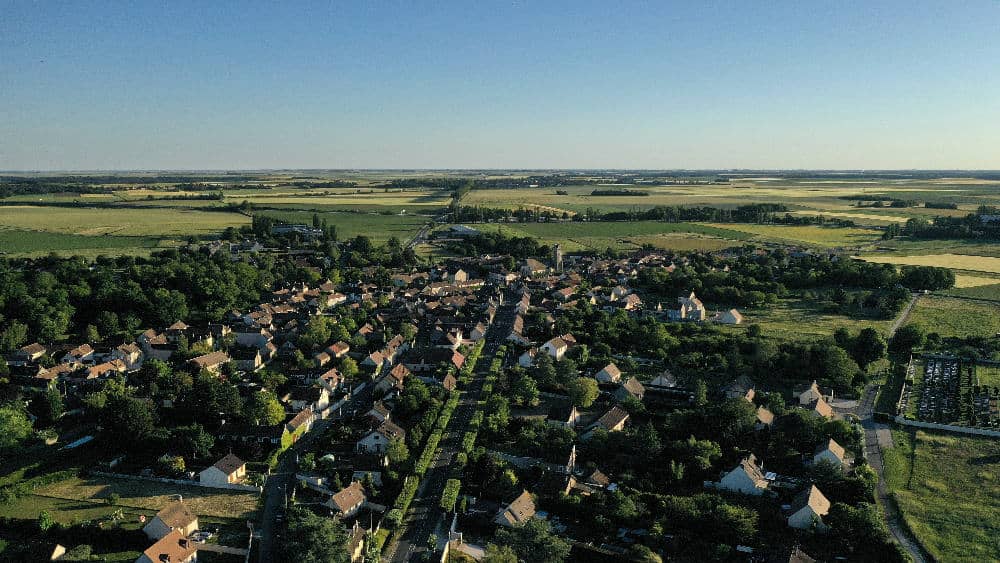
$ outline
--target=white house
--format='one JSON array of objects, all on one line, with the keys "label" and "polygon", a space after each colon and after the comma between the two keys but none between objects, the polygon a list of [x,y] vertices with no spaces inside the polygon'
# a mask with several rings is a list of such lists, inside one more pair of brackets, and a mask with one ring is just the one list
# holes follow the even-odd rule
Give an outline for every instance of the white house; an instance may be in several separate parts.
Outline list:
[{"label": "white house", "polygon": [[810,386],[796,392],[800,406],[810,405],[816,401],[820,400],[829,401],[834,397],[832,391],[825,395],[818,386],[817,382],[813,380]]},{"label": "white house", "polygon": [[551,339],[541,346],[541,349],[550,355],[554,360],[558,361],[562,359],[569,348],[569,343],[565,341],[562,337],[556,337]]},{"label": "white house", "polygon": [[827,528],[822,520],[823,516],[827,515],[831,506],[830,502],[814,484],[796,496],[792,504],[791,512],[787,520],[790,527],[801,529],[809,529],[815,524],[819,529]]},{"label": "white house", "polygon": [[370,453],[385,453],[389,442],[394,439],[405,439],[405,430],[389,420],[386,420],[359,440],[356,444],[356,451]]},{"label": "white house", "polygon": [[826,443],[822,444],[816,448],[813,459],[813,463],[816,464],[827,462],[841,470],[847,462],[844,448],[831,438]]},{"label": "white house", "polygon": [[180,499],[173,502],[161,510],[144,526],[143,531],[150,539],[161,539],[173,531],[178,531],[183,537],[187,537],[199,527],[197,516],[192,513]]},{"label": "white house", "polygon": [[614,363],[610,363],[596,373],[594,377],[600,383],[615,383],[619,381],[622,374],[618,367]]},{"label": "white house", "polygon": [[204,470],[199,473],[199,481],[202,485],[209,486],[222,486],[239,483],[246,477],[246,463],[231,453],[223,457],[213,465]]},{"label": "white house", "polygon": [[730,309],[730,310],[720,313],[716,319],[718,323],[735,325],[736,324],[741,324],[744,320],[742,315],[735,309]]},{"label": "white house", "polygon": [[193,563],[197,561],[197,543],[178,531],[173,530],[150,546],[136,559],[136,563]]},{"label": "white house", "polygon": [[734,469],[724,475],[718,484],[718,488],[749,495],[763,495],[768,487],[768,483],[761,468],[757,463],[756,457],[752,454],[740,462]]}]

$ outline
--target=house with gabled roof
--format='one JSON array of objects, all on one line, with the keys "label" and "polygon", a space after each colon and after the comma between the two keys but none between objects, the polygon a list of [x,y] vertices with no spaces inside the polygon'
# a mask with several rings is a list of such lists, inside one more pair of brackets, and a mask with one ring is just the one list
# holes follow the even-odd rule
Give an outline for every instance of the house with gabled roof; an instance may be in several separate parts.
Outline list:
[{"label": "house with gabled roof", "polygon": [[822,517],[828,514],[831,506],[830,502],[815,485],[810,485],[807,489],[798,494],[791,504],[791,509],[787,521],[789,526],[798,529],[811,529],[814,525],[821,529],[825,529],[826,525],[822,522]]},{"label": "house with gabled roof", "polygon": [[604,430],[608,432],[614,432],[622,430],[630,416],[628,412],[618,406],[614,406],[596,421],[586,428],[584,432],[581,436],[581,440],[587,440],[598,430]]},{"label": "house with gabled roof", "polygon": [[173,531],[179,532],[183,537],[187,537],[198,528],[198,518],[188,508],[181,499],[170,503],[156,514],[143,528],[143,532],[151,539],[161,539]]},{"label": "house with gabled roof", "polygon": [[197,543],[178,531],[174,529],[161,538],[148,548],[137,558],[136,563],[192,563],[197,561]]},{"label": "house with gabled roof", "polygon": [[37,360],[43,356],[47,351],[45,347],[37,342],[20,347],[12,356],[11,363],[13,365],[24,365]]},{"label": "house with gabled roof", "polygon": [[631,398],[641,401],[645,394],[645,387],[634,377],[629,377],[614,393],[614,397],[619,401],[625,401]]},{"label": "house with gabled roof", "polygon": [[246,463],[232,453],[229,453],[214,464],[199,473],[199,483],[205,486],[223,486],[242,482],[246,476]]},{"label": "house with gabled roof", "polygon": [[751,454],[739,462],[737,466],[722,477],[718,484],[718,488],[743,494],[756,496],[763,495],[768,489],[769,483],[765,477],[762,467],[758,465],[756,456]]},{"label": "house with gabled roof", "polygon": [[189,360],[189,364],[199,371],[204,370],[216,375],[220,373],[223,366],[232,360],[225,351],[216,351]]},{"label": "house with gabled roof", "polygon": [[62,362],[73,365],[76,364],[84,364],[93,362],[95,358],[95,352],[90,344],[85,343],[68,350],[62,357]]},{"label": "house with gabled roof", "polygon": [[619,381],[622,375],[620,369],[613,362],[608,364],[600,370],[594,374],[595,379],[600,383],[615,383]]},{"label": "house with gabled roof", "polygon": [[722,388],[722,394],[726,399],[741,398],[751,403],[756,393],[753,381],[745,375],[741,375]]},{"label": "house with gabled roof", "polygon": [[563,338],[558,336],[551,339],[541,346],[540,349],[544,351],[551,356],[554,360],[558,361],[562,359],[570,346]]},{"label": "house with gabled roof", "polygon": [[356,443],[356,450],[360,452],[369,453],[385,453],[389,443],[394,439],[404,439],[406,434],[404,429],[387,419],[377,427],[369,432]]},{"label": "house with gabled roof", "polygon": [[826,400],[822,397],[805,406],[805,408],[814,414],[823,418],[832,418],[835,414],[832,408]]},{"label": "house with gabled roof", "polygon": [[798,399],[800,406],[804,406],[811,405],[815,402],[821,399],[828,402],[833,399],[833,391],[829,390],[826,392],[822,391],[814,379],[809,386],[795,391],[794,393]]},{"label": "house with gabled roof", "polygon": [[494,518],[492,522],[505,527],[514,527],[523,524],[536,515],[536,509],[534,500],[529,492],[524,490],[521,494],[501,508]]},{"label": "house with gabled roof", "polygon": [[759,406],[756,411],[756,420],[755,427],[757,430],[761,430],[765,428],[770,428],[773,424],[775,416],[771,411],[763,406]]},{"label": "house with gabled roof", "polygon": [[842,470],[849,462],[847,458],[845,449],[831,438],[815,448],[813,459],[813,464],[829,463],[835,467]]},{"label": "house with gabled roof", "polygon": [[360,481],[352,481],[349,485],[331,496],[323,505],[333,510],[342,518],[348,518],[356,514],[364,506],[367,501],[367,497]]}]

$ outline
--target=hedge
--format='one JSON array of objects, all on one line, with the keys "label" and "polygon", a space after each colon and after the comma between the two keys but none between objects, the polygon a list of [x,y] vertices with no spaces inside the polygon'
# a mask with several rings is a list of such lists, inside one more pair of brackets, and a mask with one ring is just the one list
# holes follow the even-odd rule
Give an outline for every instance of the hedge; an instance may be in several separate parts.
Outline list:
[{"label": "hedge", "polygon": [[448,479],[440,501],[440,507],[447,512],[453,512],[457,501],[461,483],[461,481],[457,479]]}]

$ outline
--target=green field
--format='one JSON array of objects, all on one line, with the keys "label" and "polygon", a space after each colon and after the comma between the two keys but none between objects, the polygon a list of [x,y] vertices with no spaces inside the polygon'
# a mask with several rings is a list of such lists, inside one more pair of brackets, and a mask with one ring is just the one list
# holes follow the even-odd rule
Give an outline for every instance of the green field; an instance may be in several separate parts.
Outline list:
[{"label": "green field", "polygon": [[[343,240],[360,235],[368,236],[377,243],[382,243],[394,236],[404,242],[411,238],[429,221],[430,217],[419,215],[388,215],[369,213],[330,212],[319,212],[321,219],[325,219],[328,223],[337,227],[338,239]],[[264,216],[268,216],[291,223],[311,224],[313,212],[292,210],[282,211],[268,210],[258,212]]]},{"label": "green field", "polygon": [[822,306],[808,300],[781,300],[776,304],[761,310],[743,310],[744,324],[758,324],[766,334],[779,339],[802,340],[813,340],[824,337],[830,337],[839,328],[847,328],[854,334],[863,328],[872,327],[885,334],[891,324],[891,320],[863,319],[855,319],[839,314],[823,312]]},{"label": "green field", "polygon": [[907,324],[919,324],[927,333],[937,333],[943,336],[965,337],[970,336],[992,336],[1000,331],[1000,304],[941,296],[925,296],[920,299],[910,315]]},{"label": "green field", "polygon": [[755,241],[766,242],[776,242],[786,244],[801,244],[809,246],[828,247],[850,247],[866,245],[878,240],[881,235],[878,231],[865,228],[825,226],[816,226],[737,224],[718,224],[713,226],[726,228],[751,235]]},{"label": "green field", "polygon": [[907,524],[931,555],[940,561],[975,562],[1000,560],[1000,497],[997,493],[1000,476],[1000,442],[994,439],[940,434],[908,430],[893,430],[894,447],[884,452],[885,473],[887,482]]},{"label": "green field", "polygon": [[510,236],[532,236],[547,244],[559,243],[568,252],[596,250],[602,251],[610,247],[616,250],[636,250],[646,243],[658,248],[681,250],[714,250],[739,245],[741,240],[749,238],[744,234],[733,230],[690,223],[672,223],[649,221],[632,222],[575,222],[496,224],[474,225],[480,230],[486,232],[500,231]]},{"label": "green field", "polygon": [[976,375],[978,382],[978,384],[996,387],[1000,387],[1000,366],[990,366],[976,365]]}]

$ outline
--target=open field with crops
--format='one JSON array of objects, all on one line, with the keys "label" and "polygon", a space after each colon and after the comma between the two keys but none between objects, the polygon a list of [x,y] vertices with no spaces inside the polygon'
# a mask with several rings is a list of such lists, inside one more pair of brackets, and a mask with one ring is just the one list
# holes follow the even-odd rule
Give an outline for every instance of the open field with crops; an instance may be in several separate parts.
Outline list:
[{"label": "open field with crops", "polygon": [[864,245],[871,243],[878,239],[880,235],[879,231],[863,228],[824,226],[813,226],[740,224],[717,224],[709,226],[722,227],[752,235],[753,240],[761,242],[774,242],[786,244],[797,244],[822,247],[850,247]]},{"label": "open field with crops", "polygon": [[1000,498],[997,494],[1000,457],[1000,443],[994,439],[942,434],[910,430],[893,430],[893,448],[883,451],[886,480],[908,526],[931,554],[940,561],[980,562],[1000,560]]},{"label": "open field with crops", "polygon": [[1000,273],[1000,258],[996,257],[963,255],[959,254],[928,254],[926,255],[898,256],[865,256],[864,259],[871,262],[889,263],[898,265],[931,266],[943,267],[958,270],[992,273],[996,274]]},{"label": "open field with crops", "polygon": [[499,224],[475,225],[480,231],[489,232],[500,231],[510,236],[532,236],[547,244],[559,243],[568,252],[602,250],[609,248],[621,251],[636,250],[647,244],[657,248],[677,250],[716,250],[739,245],[749,237],[741,232],[723,228],[711,227],[693,223],[669,223],[649,221],[632,222],[578,222]]},{"label": "open field with crops", "polygon": [[1000,331],[1000,304],[941,296],[925,296],[920,299],[911,314],[907,324],[918,324],[928,332],[935,332],[943,336],[992,336]]},{"label": "open field with crops", "polygon": [[[414,236],[431,218],[426,216],[418,215],[387,215],[371,213],[333,212],[318,212],[319,216],[327,221],[329,225],[336,225],[338,238],[342,240],[360,235],[368,236],[375,242],[381,244],[393,236],[397,237],[400,241],[405,242]],[[311,224],[314,211],[294,210],[269,210],[259,211],[259,214],[292,223]]]}]

